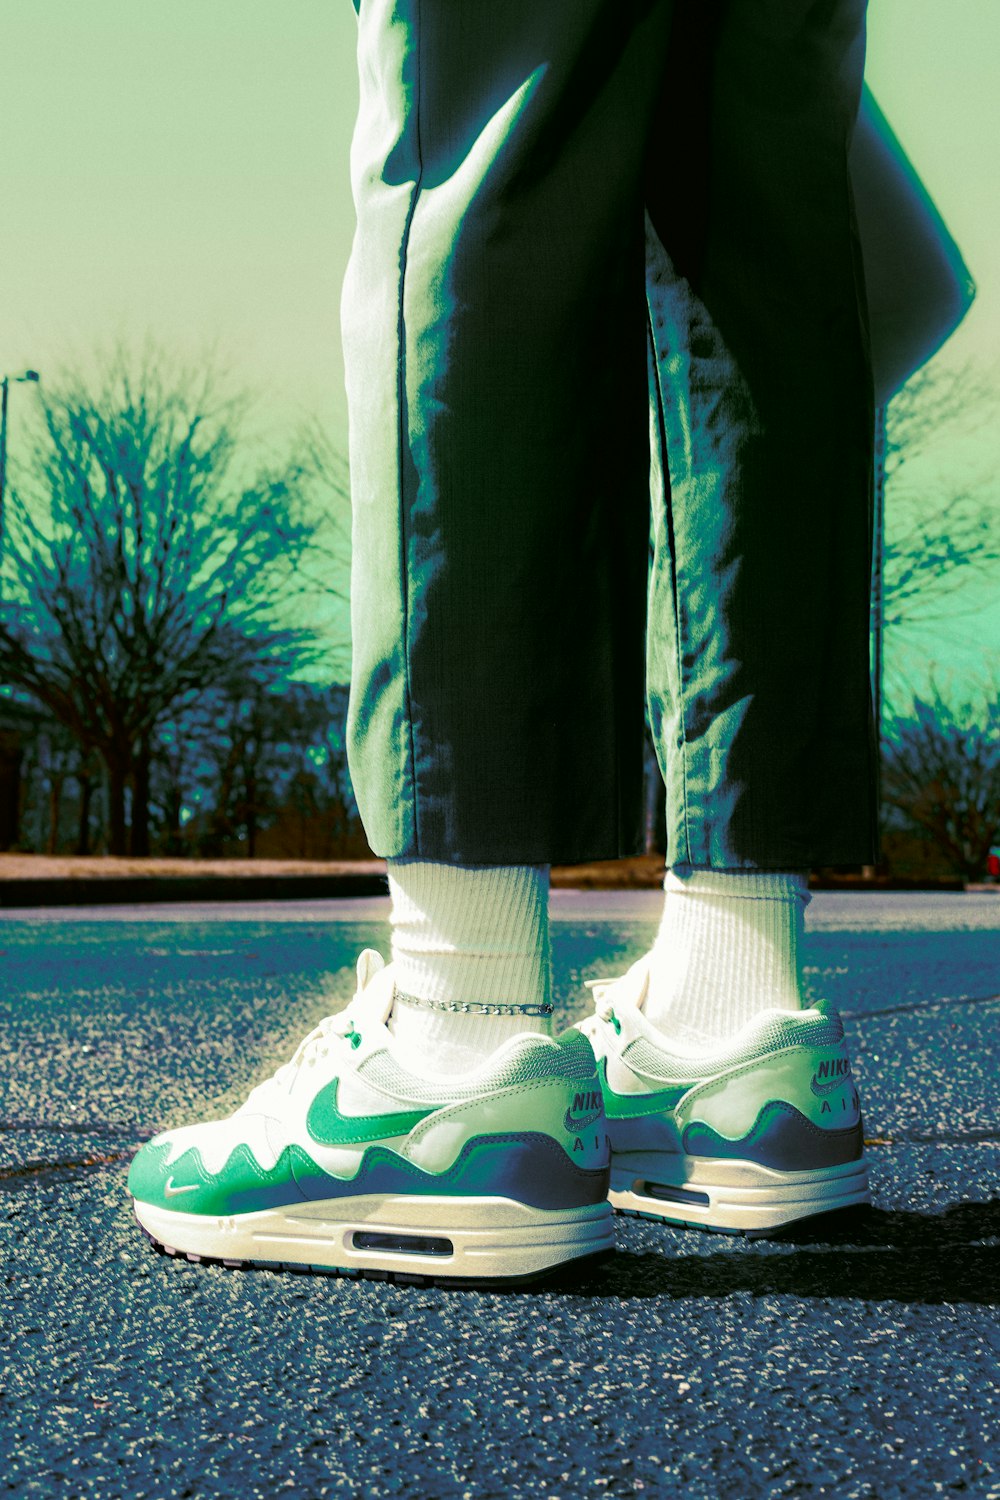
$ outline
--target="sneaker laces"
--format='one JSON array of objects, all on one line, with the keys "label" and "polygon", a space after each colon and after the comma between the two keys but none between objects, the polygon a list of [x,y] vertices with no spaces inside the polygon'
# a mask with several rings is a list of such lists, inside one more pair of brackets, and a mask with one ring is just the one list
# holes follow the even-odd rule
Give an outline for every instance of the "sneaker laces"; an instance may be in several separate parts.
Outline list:
[{"label": "sneaker laces", "polygon": [[[303,1068],[314,1066],[316,1062],[327,1056],[333,1047],[348,1045],[353,1049],[360,1045],[362,1037],[355,1023],[362,1020],[384,1022],[390,1008],[394,990],[389,967],[375,950],[367,949],[360,954],[356,967],[357,987],[355,994],[342,1011],[326,1016],[301,1040],[291,1058],[279,1067],[271,1077],[255,1087],[248,1096],[239,1113],[256,1111],[275,1093],[289,1094]],[[372,981],[378,975],[385,975],[381,984],[373,988]]]},{"label": "sneaker laces", "polygon": [[594,1012],[576,1025],[576,1029],[592,1040],[597,1036],[601,1024],[613,1024],[615,1020],[615,1006],[640,1008],[645,998],[649,980],[650,955],[648,953],[639,958],[623,975],[584,980],[585,987],[591,991],[594,1002]]}]

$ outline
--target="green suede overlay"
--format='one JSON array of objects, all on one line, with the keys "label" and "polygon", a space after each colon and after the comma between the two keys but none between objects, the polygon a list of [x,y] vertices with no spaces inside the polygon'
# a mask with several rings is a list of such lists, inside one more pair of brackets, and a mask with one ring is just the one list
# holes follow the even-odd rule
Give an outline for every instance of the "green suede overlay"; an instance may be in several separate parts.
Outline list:
[{"label": "green suede overlay", "polygon": [[438,1106],[428,1106],[409,1111],[357,1116],[344,1116],[337,1107],[338,1079],[316,1094],[308,1113],[307,1126],[310,1135],[319,1143],[331,1146],[350,1144],[358,1144],[405,1135],[430,1114]]},{"label": "green suede overlay", "polygon": [[638,1118],[672,1110],[693,1085],[686,1084],[637,1095],[616,1093],[608,1083],[606,1074],[607,1062],[603,1059],[601,1065],[601,1082],[606,1116],[609,1120]]},{"label": "green suede overlay", "polygon": [[192,1147],[168,1166],[170,1141],[144,1146],[133,1162],[129,1176],[129,1190],[140,1202],[192,1216],[226,1216],[365,1195],[429,1195],[447,1197],[503,1197],[548,1211],[592,1205],[603,1200],[608,1186],[608,1160],[593,1168],[578,1167],[560,1143],[541,1132],[527,1131],[475,1137],[467,1142],[451,1165],[438,1173],[424,1170],[381,1144],[366,1149],[355,1174],[344,1179],[324,1172],[301,1147],[290,1145],[270,1170],[262,1168],[244,1143],[236,1148],[218,1173],[207,1174],[199,1151]]}]

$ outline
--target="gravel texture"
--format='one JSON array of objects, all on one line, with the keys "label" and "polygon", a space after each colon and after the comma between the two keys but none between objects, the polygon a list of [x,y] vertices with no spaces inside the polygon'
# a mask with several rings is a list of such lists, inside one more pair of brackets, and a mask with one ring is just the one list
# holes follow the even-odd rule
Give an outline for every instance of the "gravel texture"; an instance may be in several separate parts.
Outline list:
[{"label": "gravel texture", "polygon": [[[458,1291],[194,1266],[155,1255],[133,1225],[123,1186],[134,1145],[163,1126],[226,1111],[348,992],[358,947],[387,945],[384,901],[0,913],[0,1020],[6,1064],[0,1101],[0,1247],[2,1278],[0,1419],[7,1437],[0,1493],[100,1497],[397,1495],[443,1497],[624,1495],[901,1497],[1000,1494],[997,1292],[1000,1192],[997,1049],[1000,978],[1000,901],[998,897],[816,894],[809,909],[808,982],[847,1012],[865,1113],[875,1206],[870,1215],[805,1226],[781,1240],[747,1242],[620,1218],[618,1253],[602,1267],[534,1291]],[[651,940],[657,907],[648,894],[559,894],[553,899],[557,991],[564,1021],[584,1013],[583,976],[620,972]]]}]

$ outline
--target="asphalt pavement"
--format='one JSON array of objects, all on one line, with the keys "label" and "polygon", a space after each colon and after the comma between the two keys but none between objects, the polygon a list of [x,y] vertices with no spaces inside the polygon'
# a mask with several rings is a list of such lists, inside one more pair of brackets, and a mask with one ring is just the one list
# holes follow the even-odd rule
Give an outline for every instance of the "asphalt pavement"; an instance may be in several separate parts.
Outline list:
[{"label": "asphalt pavement", "polygon": [[[1000,1007],[1000,895],[819,894],[808,910],[808,983],[846,1013],[861,1092],[875,1206],[867,1215],[817,1221],[779,1239],[752,1242],[618,1219],[618,1252],[602,1266],[533,1291],[459,1291],[192,1265],[156,1255],[135,1228],[123,1187],[135,1144],[163,1127],[225,1112],[292,1051],[303,1033],[349,994],[357,949],[388,946],[384,899],[0,912],[0,1022],[5,1063],[0,1106],[1,1429],[6,1435],[0,1493],[24,1496],[150,1497],[384,1495],[431,1497],[674,1495],[698,1497],[1000,1495],[1000,1421],[997,1250],[1000,1232],[997,1018]],[[617,973],[647,946],[656,924],[657,893],[577,893],[553,893],[555,982],[563,1022],[585,1013],[584,977]]]}]

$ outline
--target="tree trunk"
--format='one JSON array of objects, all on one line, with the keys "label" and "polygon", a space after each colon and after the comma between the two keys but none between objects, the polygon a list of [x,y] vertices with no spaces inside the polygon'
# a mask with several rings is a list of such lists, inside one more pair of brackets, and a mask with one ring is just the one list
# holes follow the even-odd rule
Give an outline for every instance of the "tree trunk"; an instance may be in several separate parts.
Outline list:
[{"label": "tree trunk", "polygon": [[168,787],[164,798],[165,814],[166,853],[174,855],[182,853],[181,823],[182,793],[179,785],[173,784]]},{"label": "tree trunk", "polygon": [[221,857],[232,830],[231,817],[231,807],[234,783],[238,772],[239,747],[232,744],[221,768],[217,794],[210,818],[207,843],[207,848],[202,851],[212,857]]},{"label": "tree trunk", "polygon": [[90,813],[95,781],[89,771],[79,771],[77,775],[80,796],[78,833],[75,853],[79,855],[90,855]]},{"label": "tree trunk", "polygon": [[251,773],[247,776],[245,785],[247,809],[246,817],[248,857],[252,859],[256,857],[257,811],[256,801],[257,795],[257,783],[255,774]]},{"label": "tree trunk", "polygon": [[20,832],[21,775],[23,756],[19,732],[14,729],[0,729],[0,851],[17,845]]},{"label": "tree trunk", "polygon": [[124,856],[126,851],[125,789],[127,770],[125,762],[116,757],[106,757],[108,776],[108,852],[112,855]]},{"label": "tree trunk", "polygon": [[133,856],[144,857],[149,856],[149,801],[151,752],[148,740],[144,739],[140,742],[133,762],[132,775],[133,792],[130,837],[130,852]]},{"label": "tree trunk", "polygon": [[59,773],[50,773],[49,816],[49,831],[47,852],[51,855],[55,855],[58,851],[60,817],[64,776]]}]

